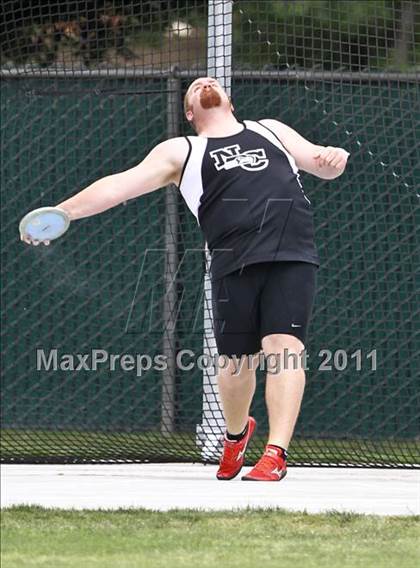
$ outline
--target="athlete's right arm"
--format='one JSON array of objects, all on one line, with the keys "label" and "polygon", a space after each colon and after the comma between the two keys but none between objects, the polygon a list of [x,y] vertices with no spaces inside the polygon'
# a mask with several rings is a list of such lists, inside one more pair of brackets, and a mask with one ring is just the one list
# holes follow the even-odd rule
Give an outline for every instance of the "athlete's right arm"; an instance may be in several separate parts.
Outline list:
[{"label": "athlete's right arm", "polygon": [[172,138],[157,145],[151,151],[138,165],[125,171],[104,177],[96,181],[89,186],[72,197],[58,204],[57,207],[66,211],[72,221],[97,214],[109,209],[121,203],[151,192],[172,183],[178,184],[181,173],[188,151],[188,145],[185,138]]},{"label": "athlete's right arm", "polygon": [[[178,137],[167,140],[155,146],[145,158],[137,165],[125,171],[104,177],[96,181],[72,197],[58,204],[57,207],[65,211],[72,221],[97,214],[112,208],[121,203],[151,192],[172,183],[179,184],[183,167],[188,154],[188,144],[185,138]],[[26,236],[21,239],[30,244],[35,244]]]}]

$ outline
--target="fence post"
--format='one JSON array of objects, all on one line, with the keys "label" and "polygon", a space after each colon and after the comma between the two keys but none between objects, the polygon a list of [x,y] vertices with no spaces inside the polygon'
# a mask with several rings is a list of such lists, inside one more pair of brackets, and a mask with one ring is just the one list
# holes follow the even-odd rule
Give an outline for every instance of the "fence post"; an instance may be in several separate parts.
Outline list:
[{"label": "fence post", "polygon": [[[178,192],[176,187],[172,184],[166,187],[165,206],[165,253],[163,315],[164,330],[163,341],[163,353],[167,364],[162,377],[161,422],[161,433],[170,435],[175,428],[175,403],[176,391],[175,387],[176,373],[176,327],[177,305],[176,273],[178,264],[178,225],[179,221],[178,202]],[[167,80],[168,95],[167,100],[167,138],[172,138],[179,135],[181,95],[181,79],[172,75]]]},{"label": "fence post", "polygon": [[[229,96],[231,92],[231,78],[232,74],[231,63],[232,39],[232,0],[209,0],[208,9],[207,73],[218,80]],[[206,368],[203,372],[202,417],[202,423],[197,425],[196,431],[197,435],[196,439],[197,445],[201,447],[202,458],[206,461],[218,461],[222,448],[222,437],[225,426],[222,410],[220,404],[215,371]],[[213,327],[211,283],[209,275],[205,273],[204,278],[204,324],[203,353],[213,360],[217,353]],[[210,256],[206,245],[206,265],[209,266]]]}]

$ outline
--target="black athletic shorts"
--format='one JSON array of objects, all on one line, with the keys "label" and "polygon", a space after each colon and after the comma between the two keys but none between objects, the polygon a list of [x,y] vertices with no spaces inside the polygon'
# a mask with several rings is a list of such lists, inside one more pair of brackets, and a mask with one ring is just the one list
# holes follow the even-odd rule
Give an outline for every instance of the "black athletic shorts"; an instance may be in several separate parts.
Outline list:
[{"label": "black athletic shorts", "polygon": [[251,354],[260,352],[262,338],[271,334],[287,334],[297,337],[304,344],[311,315],[315,291],[316,265],[310,263],[297,261],[280,261],[276,262],[265,262],[249,265],[212,281],[212,296],[214,332],[219,355],[238,356]]}]

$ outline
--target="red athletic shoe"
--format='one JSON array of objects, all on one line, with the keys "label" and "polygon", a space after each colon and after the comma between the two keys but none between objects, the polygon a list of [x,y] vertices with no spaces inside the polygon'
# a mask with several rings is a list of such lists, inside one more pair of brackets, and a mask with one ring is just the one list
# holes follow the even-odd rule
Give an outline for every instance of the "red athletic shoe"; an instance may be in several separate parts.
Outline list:
[{"label": "red athletic shoe", "polygon": [[274,446],[268,445],[265,450],[264,454],[254,467],[249,473],[242,477],[242,480],[251,481],[279,481],[285,477],[287,473],[287,453],[283,453],[283,450]]},{"label": "red athletic shoe", "polygon": [[218,480],[231,480],[239,473],[243,465],[245,452],[256,427],[256,422],[254,418],[249,417],[248,422],[248,429],[246,434],[242,440],[238,441],[230,441],[225,438],[224,441],[224,447],[223,454],[220,461],[220,465],[216,475]]}]

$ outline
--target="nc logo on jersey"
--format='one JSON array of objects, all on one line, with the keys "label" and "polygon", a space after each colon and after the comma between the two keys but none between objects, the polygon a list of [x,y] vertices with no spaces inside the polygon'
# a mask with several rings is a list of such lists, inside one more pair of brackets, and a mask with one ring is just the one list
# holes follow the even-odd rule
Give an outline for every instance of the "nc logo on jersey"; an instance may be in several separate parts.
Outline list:
[{"label": "nc logo on jersey", "polygon": [[256,171],[265,169],[268,166],[269,162],[264,149],[258,149],[243,151],[242,152],[238,143],[234,145],[218,149],[210,152],[210,155],[214,160],[217,171],[223,170],[229,170],[238,167],[248,171]]}]

